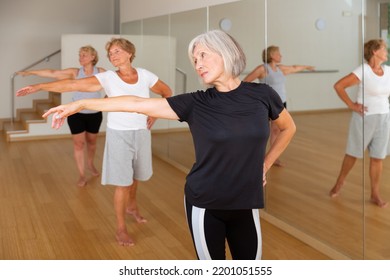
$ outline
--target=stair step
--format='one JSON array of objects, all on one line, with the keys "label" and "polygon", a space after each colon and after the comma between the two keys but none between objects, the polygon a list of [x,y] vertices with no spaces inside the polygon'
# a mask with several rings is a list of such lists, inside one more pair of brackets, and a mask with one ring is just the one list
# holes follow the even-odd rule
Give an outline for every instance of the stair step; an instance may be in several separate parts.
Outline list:
[{"label": "stair step", "polygon": [[40,117],[40,115],[36,112],[22,112],[21,114],[20,112],[20,117],[21,121],[25,121],[39,119]]},{"label": "stair step", "polygon": [[51,92],[50,93],[50,97],[54,106],[57,106],[61,104],[61,93]]},{"label": "stair step", "polygon": [[29,125],[33,123],[44,123],[48,121],[42,117],[43,113],[52,107],[57,106],[61,103],[61,93],[49,92],[49,99],[41,99],[33,101],[33,108],[27,109],[17,109],[17,115],[13,122],[9,121],[3,123],[3,131],[6,136],[8,142],[12,140],[10,135],[15,134],[29,134]]},{"label": "stair step", "polygon": [[15,122],[8,121],[10,122],[5,122],[3,125],[3,131],[7,142],[10,142],[11,140],[11,135],[18,134],[23,134],[28,133],[28,130],[27,130],[25,125],[20,121],[13,121]]},{"label": "stair step", "polygon": [[15,131],[26,131],[26,130],[23,123],[19,121],[17,122],[5,122],[3,125],[4,132]]},{"label": "stair step", "polygon": [[37,104],[37,112],[41,117],[43,113],[44,113],[49,109],[57,105],[51,102],[49,103],[43,103]]}]

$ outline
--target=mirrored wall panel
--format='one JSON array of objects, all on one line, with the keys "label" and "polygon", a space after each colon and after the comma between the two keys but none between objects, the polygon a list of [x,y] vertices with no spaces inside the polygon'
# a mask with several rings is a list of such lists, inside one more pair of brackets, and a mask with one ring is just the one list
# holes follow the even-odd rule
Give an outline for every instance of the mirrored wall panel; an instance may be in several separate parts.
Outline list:
[{"label": "mirrored wall panel", "polygon": [[283,167],[275,166],[271,169],[269,183],[267,187],[267,212],[313,237],[348,258],[359,259],[363,258],[364,224],[363,213],[363,182],[364,176],[362,160],[355,163],[337,197],[330,198],[330,191],[335,185],[344,158],[351,112],[338,96],[333,87],[337,80],[350,73],[361,63],[362,30],[361,25],[362,5],[361,1],[321,1],[299,0],[290,1],[274,0],[268,2],[267,14],[268,18],[267,39],[268,45],[279,46],[281,57],[280,65],[312,65],[315,71],[304,71],[286,75],[286,104],[297,125],[297,132],[290,145],[280,159]]},{"label": "mirrored wall panel", "polygon": [[[371,178],[376,178],[370,175],[370,170],[375,170],[374,166],[374,162],[369,153],[366,153],[365,168],[364,211],[364,229],[365,233],[364,246],[365,250],[364,257],[367,259],[390,259],[390,245],[387,241],[390,234],[390,211],[389,207],[384,208],[380,208],[374,205],[371,200],[372,196],[373,184]],[[381,38],[389,45],[389,26],[390,0],[366,0],[365,6],[366,10],[365,17],[365,41]],[[390,201],[390,161],[388,157],[383,160],[382,172],[378,180],[378,188],[381,200],[386,201]],[[371,66],[368,66],[363,70],[369,73],[371,72]],[[390,64],[388,59],[384,64]],[[368,83],[365,89],[368,90]],[[382,75],[386,77],[386,72]],[[382,72],[377,74],[381,76]],[[364,103],[367,105],[368,101]],[[364,122],[369,123],[368,120]]]}]

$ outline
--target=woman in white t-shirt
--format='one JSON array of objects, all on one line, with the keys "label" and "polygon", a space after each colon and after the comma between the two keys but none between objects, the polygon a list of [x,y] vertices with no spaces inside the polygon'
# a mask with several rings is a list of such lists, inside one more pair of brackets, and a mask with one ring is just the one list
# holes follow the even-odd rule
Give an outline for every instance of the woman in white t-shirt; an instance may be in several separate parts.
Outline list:
[{"label": "woman in white t-shirt", "polygon": [[[352,111],[352,116],[350,124],[346,152],[339,175],[335,184],[330,193],[331,198],[337,197],[345,182],[346,177],[354,165],[357,158],[363,158],[364,151],[368,149],[370,157],[370,166],[369,171],[371,186],[371,202],[382,208],[387,207],[388,203],[381,198],[379,192],[380,181],[382,172],[383,160],[387,155],[389,136],[389,106],[390,84],[390,67],[383,64],[388,58],[387,44],[381,39],[367,41],[364,46],[364,57],[367,62],[360,66],[351,73],[340,79],[334,86],[335,90],[341,99]],[[347,94],[346,89],[355,85],[359,86],[357,101],[353,102]]]},{"label": "woman in white t-shirt", "polygon": [[[108,112],[107,119],[106,141],[104,153],[102,173],[102,185],[115,185],[114,204],[117,225],[116,238],[119,245],[126,246],[131,246],[135,243],[128,233],[125,221],[126,214],[132,215],[139,224],[147,221],[139,213],[136,201],[136,193],[138,181],[147,181],[152,175],[151,142],[150,129],[156,119],[142,114],[123,112]],[[147,70],[133,67],[132,62],[135,57],[135,45],[123,38],[114,38],[106,44],[107,55],[110,61],[118,70],[114,71],[109,70],[86,78],[74,80],[63,80],[54,82],[31,85],[17,91],[16,95],[21,96],[44,90],[59,92],[78,91],[92,92],[104,89],[108,97],[131,95],[145,98],[149,98],[149,90],[165,98],[172,95],[171,89],[154,74]]]}]

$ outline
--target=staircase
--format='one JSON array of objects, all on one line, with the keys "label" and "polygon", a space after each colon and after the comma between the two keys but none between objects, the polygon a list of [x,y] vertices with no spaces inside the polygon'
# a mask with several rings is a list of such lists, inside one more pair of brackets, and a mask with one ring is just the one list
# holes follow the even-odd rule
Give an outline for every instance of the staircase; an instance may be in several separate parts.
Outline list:
[{"label": "staircase", "polygon": [[[27,108],[17,109],[15,118],[13,122],[9,121],[3,123],[3,132],[6,138],[6,142],[20,141],[21,137],[13,138],[12,136],[16,134],[24,134],[28,135],[30,126],[36,123],[45,123],[48,121],[46,119],[42,118],[42,114],[47,110],[52,107],[57,106],[61,104],[61,93],[49,92],[49,96],[48,99],[44,99],[34,100],[32,108]],[[28,140],[28,137],[24,138]]]}]

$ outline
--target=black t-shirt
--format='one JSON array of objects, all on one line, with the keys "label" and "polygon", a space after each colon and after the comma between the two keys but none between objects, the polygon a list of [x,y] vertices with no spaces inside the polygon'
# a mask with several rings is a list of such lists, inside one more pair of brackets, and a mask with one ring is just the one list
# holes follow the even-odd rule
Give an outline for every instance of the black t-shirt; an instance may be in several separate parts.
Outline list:
[{"label": "black t-shirt", "polygon": [[279,96],[272,88],[264,84],[242,82],[237,89],[227,92],[218,92],[215,88],[174,96],[167,99],[169,104],[178,116],[180,121],[184,121],[188,123],[193,138],[195,151],[195,162],[186,179],[185,196],[191,204],[201,208],[214,209],[252,209],[264,207],[263,194],[263,165],[267,142],[269,135],[269,120],[277,119],[284,106]]}]

